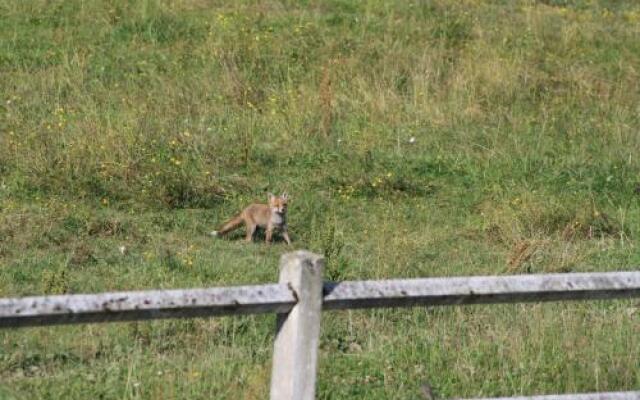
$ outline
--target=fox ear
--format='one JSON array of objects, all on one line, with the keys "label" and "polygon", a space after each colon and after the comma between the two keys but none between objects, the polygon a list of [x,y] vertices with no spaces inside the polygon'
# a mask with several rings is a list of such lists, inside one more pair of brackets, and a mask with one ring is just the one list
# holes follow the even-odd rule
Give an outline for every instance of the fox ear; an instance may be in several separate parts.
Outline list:
[{"label": "fox ear", "polygon": [[287,192],[283,192],[281,196],[283,198],[281,199],[287,200],[288,198],[288,194]]},{"label": "fox ear", "polygon": [[272,193],[270,192],[269,191],[268,196],[269,201],[272,201],[275,197],[276,196]]}]

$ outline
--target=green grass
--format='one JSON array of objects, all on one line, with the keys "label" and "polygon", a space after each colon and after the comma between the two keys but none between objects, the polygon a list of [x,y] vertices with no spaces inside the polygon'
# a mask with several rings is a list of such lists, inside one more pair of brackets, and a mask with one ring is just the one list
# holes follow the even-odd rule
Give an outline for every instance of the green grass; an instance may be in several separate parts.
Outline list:
[{"label": "green grass", "polygon": [[[640,160],[638,66],[640,62],[640,6],[631,1],[416,1],[226,2],[197,0],[114,2],[0,0],[0,296],[235,285],[276,281],[279,255],[291,249],[307,249],[327,255],[327,276],[332,280],[557,272],[633,270],[640,264]],[[318,398],[420,398],[420,386],[428,382],[442,398],[640,389],[640,311],[636,300],[576,303],[484,306],[334,312],[323,315]],[[0,331],[0,398],[146,398],[264,398],[268,388],[274,316],[243,317],[22,329]],[[206,234],[248,203],[285,190],[291,194],[290,225],[294,246],[241,243],[242,234],[215,241]]]}]

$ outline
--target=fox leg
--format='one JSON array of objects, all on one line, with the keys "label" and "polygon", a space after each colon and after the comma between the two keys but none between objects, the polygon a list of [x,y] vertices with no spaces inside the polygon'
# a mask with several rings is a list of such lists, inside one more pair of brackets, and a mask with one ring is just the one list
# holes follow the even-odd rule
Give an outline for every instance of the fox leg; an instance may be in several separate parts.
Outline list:
[{"label": "fox leg", "polygon": [[290,245],[291,243],[291,241],[288,234],[287,227],[283,228],[282,235],[285,240],[287,243],[287,245]]},{"label": "fox leg", "polygon": [[252,242],[253,236],[255,232],[256,228],[256,226],[255,224],[251,224],[246,226],[246,236],[245,241],[248,242]]},{"label": "fox leg", "polygon": [[269,225],[266,229],[266,236],[265,240],[267,244],[271,242],[273,231],[273,226]]}]

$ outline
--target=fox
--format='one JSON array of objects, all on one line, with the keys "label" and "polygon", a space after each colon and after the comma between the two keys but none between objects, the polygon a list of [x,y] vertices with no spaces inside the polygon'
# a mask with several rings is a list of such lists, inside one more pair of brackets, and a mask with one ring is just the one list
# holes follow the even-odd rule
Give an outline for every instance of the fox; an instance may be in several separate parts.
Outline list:
[{"label": "fox", "polygon": [[220,237],[236,229],[240,228],[243,222],[246,228],[246,233],[245,242],[252,242],[255,231],[259,227],[264,228],[266,232],[266,240],[267,245],[271,242],[274,229],[278,229],[288,246],[291,244],[286,219],[288,195],[285,191],[280,197],[268,192],[268,204],[255,203],[248,206],[245,209],[225,223],[217,230],[210,232],[210,235],[214,237]]}]

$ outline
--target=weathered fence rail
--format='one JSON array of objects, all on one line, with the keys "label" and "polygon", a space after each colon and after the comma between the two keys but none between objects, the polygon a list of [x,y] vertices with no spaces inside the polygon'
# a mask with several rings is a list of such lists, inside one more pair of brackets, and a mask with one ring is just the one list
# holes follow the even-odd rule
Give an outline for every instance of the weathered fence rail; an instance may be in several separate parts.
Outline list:
[{"label": "weathered fence rail", "polygon": [[[278,313],[277,330],[274,347],[271,393],[271,399],[312,399],[315,394],[315,382],[321,311],[326,310],[385,307],[399,307],[604,299],[640,297],[640,271],[624,272],[437,278],[372,281],[322,282],[324,263],[322,257],[302,251],[283,255],[281,262],[280,282],[276,284],[203,289],[142,291],[12,298],[0,299],[0,328],[80,323],[267,313]],[[577,395],[522,397],[509,399],[547,400],[551,399],[584,400],[606,399],[617,400],[640,399],[640,392],[616,392]]]},{"label": "weathered fence rail", "polygon": [[283,313],[289,311],[296,303],[296,298],[286,284],[271,284],[265,285],[202,289],[137,291],[94,294],[59,295],[0,299],[0,327],[16,327],[97,322],[106,322],[172,318],[182,318],[238,314]]},{"label": "weathered fence rail", "polygon": [[[323,284],[322,308],[326,310],[368,308],[530,302],[547,301],[609,299],[632,297],[640,297],[640,272],[610,272],[533,275],[411,279],[401,280],[327,282]],[[274,284],[203,289],[138,291],[89,294],[44,296],[0,299],[0,328],[13,327],[79,323],[228,315],[239,314],[284,313],[290,311],[297,302],[295,293],[286,283]]]},{"label": "weathered fence rail", "polygon": [[323,309],[343,309],[385,307],[394,307],[475,304],[531,302],[567,300],[606,299],[632,297],[640,297],[640,272],[612,272],[610,273],[582,273],[506,276],[492,276],[449,278],[438,278],[328,283],[324,285],[325,295],[323,301]]},{"label": "weathered fence rail", "polygon": [[477,398],[471,400],[640,400],[640,391],[630,391],[628,392],[613,392],[591,393],[577,394],[555,395],[526,396],[491,398]]}]

